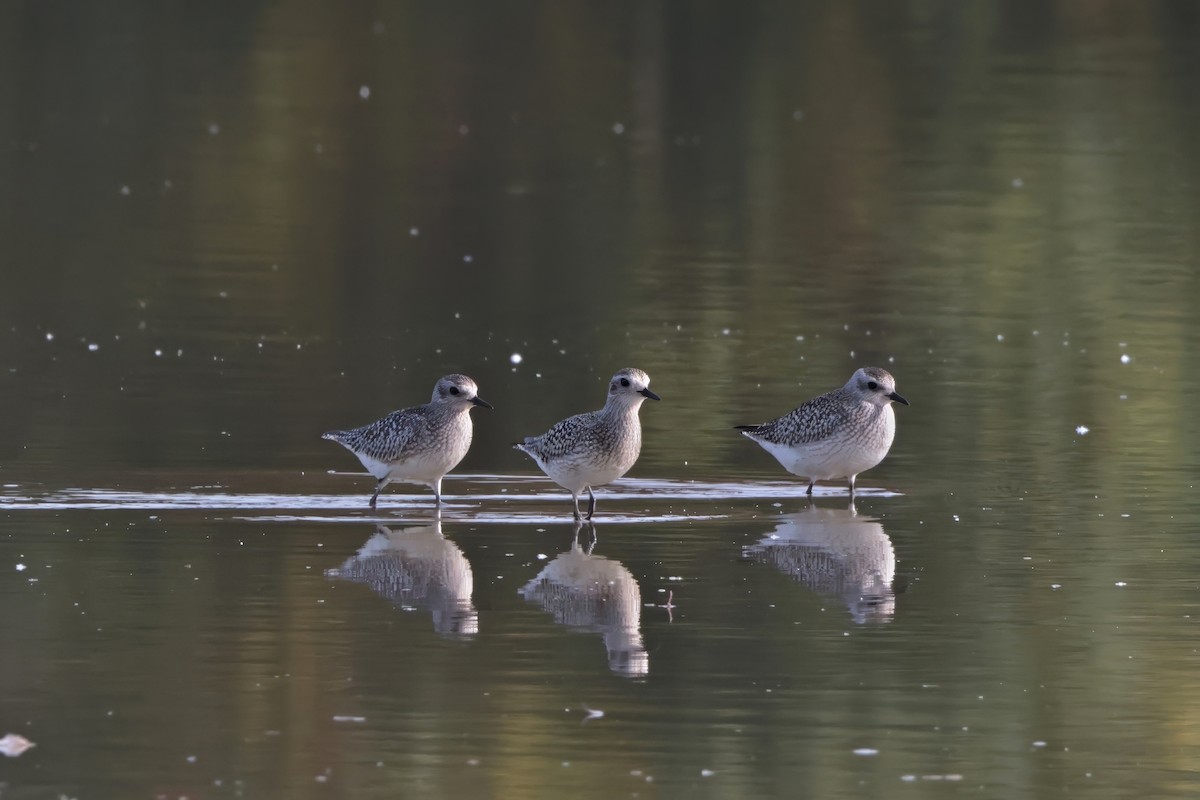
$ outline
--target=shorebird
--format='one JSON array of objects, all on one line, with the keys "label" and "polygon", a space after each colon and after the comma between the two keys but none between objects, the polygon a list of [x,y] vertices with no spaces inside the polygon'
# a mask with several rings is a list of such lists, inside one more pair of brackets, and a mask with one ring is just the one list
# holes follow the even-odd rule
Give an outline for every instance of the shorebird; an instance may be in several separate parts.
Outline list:
[{"label": "shorebird", "polygon": [[645,399],[661,400],[659,396],[649,389],[650,377],[641,369],[627,368],[615,373],[610,382],[606,402],[603,409],[570,417],[557,423],[541,436],[529,437],[514,446],[532,457],[541,469],[557,484],[571,492],[574,506],[574,517],[580,520],[579,493],[586,490],[590,499],[586,519],[592,519],[596,504],[593,487],[602,486],[623,476],[635,463],[640,453],[641,433],[639,410]]},{"label": "shorebird", "polygon": [[364,467],[378,480],[369,507],[375,508],[380,491],[390,482],[397,481],[428,485],[434,490],[436,503],[441,505],[441,479],[463,459],[471,444],[473,427],[469,412],[474,406],[493,407],[478,396],[476,383],[470,378],[460,374],[450,374],[438,380],[429,403],[395,411],[370,424],[350,430],[326,432],[322,438],[337,442],[355,454]]},{"label": "shorebird", "polygon": [[812,496],[815,481],[847,478],[852,497],[857,475],[879,464],[888,453],[895,434],[895,419],[892,403],[910,404],[895,391],[895,381],[892,375],[879,367],[864,367],[857,370],[842,388],[812,398],[787,414],[768,422],[757,425],[736,426],[744,435],[755,441],[778,460],[787,471],[808,480],[807,495]]}]

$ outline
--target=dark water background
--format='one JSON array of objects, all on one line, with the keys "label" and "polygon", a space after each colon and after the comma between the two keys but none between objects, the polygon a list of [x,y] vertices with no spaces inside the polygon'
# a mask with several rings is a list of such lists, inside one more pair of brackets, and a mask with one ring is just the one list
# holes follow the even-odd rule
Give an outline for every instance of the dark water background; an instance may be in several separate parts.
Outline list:
[{"label": "dark water background", "polygon": [[[1193,3],[326,3],[287,0],[229,5],[10,3],[0,9],[0,727],[38,745],[0,764],[0,797],[927,797],[1193,797],[1200,783],[1200,542],[1197,300],[1200,295],[1200,12]],[[769,456],[729,429],[782,413],[869,363],[892,370],[905,397],[892,455],[866,475],[854,510],[832,484],[811,505]],[[438,521],[422,487],[391,486],[372,516],[353,458],[318,435],[426,400],[438,375],[467,372],[497,410],[477,412],[474,449],[444,486],[450,502]],[[607,376],[623,365],[647,369],[664,402],[644,407],[645,449],[629,480],[602,491],[596,529],[574,537],[566,498],[507,444],[602,402]]]}]

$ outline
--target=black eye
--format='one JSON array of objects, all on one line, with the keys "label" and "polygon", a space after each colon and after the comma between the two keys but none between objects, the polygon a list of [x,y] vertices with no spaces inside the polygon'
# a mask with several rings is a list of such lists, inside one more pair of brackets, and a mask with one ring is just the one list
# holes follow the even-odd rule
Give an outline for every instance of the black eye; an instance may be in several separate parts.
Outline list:
[{"label": "black eye", "polygon": [[873,391],[878,389],[879,387],[878,383],[874,381],[869,381],[867,385],[869,390]]},{"label": "black eye", "polygon": [[622,387],[629,387],[630,383],[628,379],[626,378],[622,378],[620,382]]},{"label": "black eye", "polygon": [[459,387],[452,386],[449,390],[450,394],[454,395],[458,395],[461,391],[457,388]]}]

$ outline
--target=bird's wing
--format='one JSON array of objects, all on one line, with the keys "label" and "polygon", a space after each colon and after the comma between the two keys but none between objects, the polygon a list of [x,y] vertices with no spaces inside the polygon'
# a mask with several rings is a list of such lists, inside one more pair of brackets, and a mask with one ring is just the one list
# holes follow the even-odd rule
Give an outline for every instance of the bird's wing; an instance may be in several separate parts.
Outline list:
[{"label": "bird's wing", "polygon": [[424,405],[395,411],[369,425],[350,431],[344,444],[356,452],[361,453],[381,462],[394,462],[402,460],[410,444],[429,429],[427,409]]},{"label": "bird's wing", "polygon": [[596,412],[592,412],[572,416],[557,423],[541,436],[527,438],[524,443],[525,447],[533,452],[544,461],[550,461],[572,455],[593,438],[597,423]]},{"label": "bird's wing", "polygon": [[751,432],[755,437],[771,443],[784,445],[805,444],[822,440],[847,423],[849,419],[849,410],[844,402],[839,402],[830,395],[822,395],[806,402],[787,414],[759,426]]}]

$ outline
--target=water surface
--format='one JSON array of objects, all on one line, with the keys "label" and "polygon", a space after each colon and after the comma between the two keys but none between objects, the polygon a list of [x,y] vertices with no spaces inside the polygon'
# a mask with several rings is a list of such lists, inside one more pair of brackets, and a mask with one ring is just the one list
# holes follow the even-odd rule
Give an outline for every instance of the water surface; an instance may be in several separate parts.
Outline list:
[{"label": "water surface", "polygon": [[[0,399],[0,734],[19,733],[37,746],[0,764],[4,798],[250,797],[1003,796],[1193,797],[1200,778],[1195,726],[1200,437],[1195,420],[1200,195],[1200,22],[1187,4],[894,5],[557,5],[348,7],[291,1],[211,10],[110,3],[102,15],[18,2],[0,15]],[[906,399],[889,459],[861,477],[855,504],[833,483],[807,501],[801,484],[731,426],[770,419],[868,364],[889,368]],[[390,485],[373,513],[355,459],[318,436],[425,400],[440,374],[467,372],[496,410],[475,412],[476,438],[437,515],[425,488]],[[642,409],[645,449],[628,479],[599,491],[595,527],[572,525],[569,500],[509,444],[603,401],[606,378],[624,365],[646,369],[663,401]]]}]

